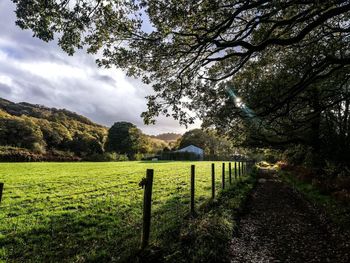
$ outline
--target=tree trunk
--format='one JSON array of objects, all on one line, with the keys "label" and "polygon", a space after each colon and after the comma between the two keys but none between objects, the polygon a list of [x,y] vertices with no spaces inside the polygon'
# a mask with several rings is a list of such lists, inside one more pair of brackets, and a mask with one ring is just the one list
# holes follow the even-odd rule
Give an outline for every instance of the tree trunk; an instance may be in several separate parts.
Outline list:
[{"label": "tree trunk", "polygon": [[314,88],[312,91],[312,102],[313,118],[311,122],[311,133],[310,144],[312,148],[312,166],[317,170],[321,168],[323,164],[321,153],[321,141],[320,137],[321,119],[321,108],[318,88]]}]

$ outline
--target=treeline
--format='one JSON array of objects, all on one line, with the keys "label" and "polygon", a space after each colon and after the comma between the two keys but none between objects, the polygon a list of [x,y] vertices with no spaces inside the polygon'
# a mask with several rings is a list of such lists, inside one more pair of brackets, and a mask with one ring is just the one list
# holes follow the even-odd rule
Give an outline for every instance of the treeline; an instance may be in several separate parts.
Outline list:
[{"label": "treeline", "polygon": [[[155,156],[172,156],[177,149],[192,145],[199,147],[204,150],[206,160],[224,160],[232,157],[236,150],[233,146],[232,141],[218,135],[215,130],[194,129],[187,132],[183,135],[175,133],[166,133],[154,136],[150,136],[145,134],[133,124],[128,122],[116,122],[109,128],[94,123],[85,117],[63,109],[48,108],[44,106],[25,103],[14,103],[0,98],[0,161],[76,161],[80,160],[93,161],[116,161],[150,159]],[[178,154],[180,159],[193,159],[191,154]]]},{"label": "treeline", "polygon": [[[168,146],[169,144],[161,140],[149,137],[145,135],[132,124],[126,124],[133,127],[128,136],[132,143],[132,150],[125,151],[111,148],[114,143],[108,135],[108,128],[94,123],[85,117],[63,109],[63,110],[25,103],[14,103],[0,98],[0,161],[65,161],[88,160],[121,160],[142,158],[141,154],[154,153]],[[128,139],[116,137],[115,140],[120,140],[123,144],[127,144]]]},{"label": "treeline", "polygon": [[27,149],[36,154],[44,155],[47,154],[53,156],[74,156],[82,158],[97,153],[102,153],[104,141],[107,133],[107,128],[94,124],[89,124],[71,117],[62,112],[48,112],[44,115],[41,115],[42,118],[30,116],[28,111],[26,115],[22,114],[21,116],[12,115],[0,109],[0,145],[9,146]]},{"label": "treeline", "polygon": [[215,130],[211,129],[194,129],[185,133],[177,142],[177,148],[183,148],[187,146],[192,145],[196,146],[204,150],[204,160],[221,160],[232,159],[233,156],[239,152],[241,152],[241,149],[235,148],[233,139],[229,139],[218,134]]},{"label": "treeline", "polygon": [[177,133],[162,133],[164,134],[154,135],[149,136],[152,138],[158,139],[169,142],[173,142],[176,141],[182,137],[182,135]]}]

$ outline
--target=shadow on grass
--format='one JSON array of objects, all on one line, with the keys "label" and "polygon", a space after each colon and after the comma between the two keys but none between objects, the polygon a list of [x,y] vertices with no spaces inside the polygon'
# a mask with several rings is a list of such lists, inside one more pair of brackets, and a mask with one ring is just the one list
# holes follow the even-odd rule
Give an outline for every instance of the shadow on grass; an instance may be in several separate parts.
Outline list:
[{"label": "shadow on grass", "polygon": [[[140,253],[139,249],[142,226],[142,197],[138,196],[134,202],[129,205],[121,204],[108,205],[105,201],[95,200],[92,205],[83,210],[78,210],[74,207],[69,207],[65,210],[61,210],[52,215],[46,215],[51,211],[46,211],[42,214],[38,214],[36,219],[30,218],[26,221],[25,217],[19,222],[13,219],[3,219],[2,224],[6,224],[6,220],[11,220],[11,224],[5,232],[0,233],[0,258],[7,262],[135,262],[138,258],[156,261],[160,259],[165,248],[169,251],[175,251],[181,239],[181,230],[189,218],[189,191],[174,192],[167,196],[159,195],[165,199],[158,199],[154,195],[152,211],[150,248],[153,248],[153,252],[146,255]],[[212,204],[209,198],[205,204],[196,204],[199,212],[207,210]],[[218,194],[220,183],[216,182]]]},{"label": "shadow on grass", "polygon": [[93,203],[96,208],[90,207],[88,211],[78,210],[62,212],[59,214],[49,216],[39,215],[40,220],[32,220],[33,225],[24,226],[16,231],[9,232],[4,238],[0,238],[0,245],[3,249],[2,256],[0,253],[0,259],[2,258],[9,262],[116,262],[125,262],[130,255],[136,254],[138,248],[141,229],[141,213],[130,207],[108,208],[104,207],[105,203]]}]

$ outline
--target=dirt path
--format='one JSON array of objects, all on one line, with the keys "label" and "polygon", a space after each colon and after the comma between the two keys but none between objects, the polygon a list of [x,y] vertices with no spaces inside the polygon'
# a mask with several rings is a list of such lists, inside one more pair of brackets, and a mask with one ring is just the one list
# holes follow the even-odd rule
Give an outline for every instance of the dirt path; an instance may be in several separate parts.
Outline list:
[{"label": "dirt path", "polygon": [[246,211],[241,217],[239,225],[238,232],[232,240],[230,254],[231,262],[345,262],[350,262],[350,237],[348,237],[319,216],[319,214],[308,202],[303,199],[301,195],[283,183],[275,176],[270,172],[265,172],[264,179],[259,179],[259,182],[250,199],[247,206]]}]

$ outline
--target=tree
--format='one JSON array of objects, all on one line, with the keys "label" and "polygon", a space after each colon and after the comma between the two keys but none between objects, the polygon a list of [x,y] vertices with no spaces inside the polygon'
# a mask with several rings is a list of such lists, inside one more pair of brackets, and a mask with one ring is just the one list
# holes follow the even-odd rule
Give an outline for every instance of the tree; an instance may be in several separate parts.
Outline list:
[{"label": "tree", "polygon": [[[155,95],[149,96],[148,111],[142,114],[147,123],[152,123],[158,114],[172,115],[182,123],[191,123],[194,119],[187,111],[194,111],[203,120],[206,127],[214,127],[246,145],[283,147],[292,144],[302,144],[313,149],[313,163],[322,166],[318,161],[321,155],[326,156],[325,149],[333,143],[340,147],[342,153],[348,153],[348,119],[350,47],[350,0],[310,1],[283,0],[279,1],[257,0],[247,1],[243,0],[221,1],[217,0],[191,1],[171,0],[165,3],[159,0],[148,0],[127,2],[111,1],[47,1],[43,2],[14,0],[17,5],[17,23],[21,28],[31,28],[36,36],[47,41],[52,40],[56,32],[62,33],[58,44],[71,55],[76,48],[87,47],[89,52],[96,53],[102,49],[98,64],[105,67],[116,66],[126,70],[129,75],[139,77],[146,83],[154,85]],[[151,27],[142,27],[142,21],[149,19]],[[331,139],[325,139],[326,134],[331,135]]]},{"label": "tree", "polygon": [[180,141],[180,143],[179,148],[183,148],[189,146],[189,145],[193,145],[198,147],[204,149],[207,147],[208,140],[208,136],[203,130],[199,129],[195,129],[188,131],[184,134],[183,135]]},{"label": "tree", "polygon": [[179,148],[183,148],[190,145],[194,145],[201,148],[205,151],[205,154],[211,158],[232,156],[234,151],[233,147],[232,140],[230,141],[226,138],[217,134],[216,130],[208,129],[194,129],[187,132],[182,136],[179,144]]},{"label": "tree", "polygon": [[46,143],[48,149],[65,149],[67,142],[71,141],[72,137],[70,133],[66,127],[59,123],[53,122],[49,122],[48,120],[44,119],[37,119],[36,122],[43,134],[43,137]]},{"label": "tree", "polygon": [[147,151],[147,142],[145,137],[142,133],[134,124],[127,122],[115,122],[109,130],[105,147],[107,151],[114,152],[112,151],[122,154],[127,154],[129,158],[133,158],[135,154],[140,152],[143,153]]},{"label": "tree", "polygon": [[[35,36],[47,41],[53,40],[55,35],[59,35],[59,44],[68,54],[73,54],[76,49],[86,47],[90,53],[96,53],[102,49],[103,56],[98,61],[99,65],[109,67],[113,65],[126,70],[129,75],[142,78],[145,83],[152,83],[156,95],[149,96],[148,111],[142,115],[147,123],[154,122],[154,117],[161,113],[171,116],[168,107],[171,107],[173,116],[183,123],[191,123],[194,118],[186,113],[203,105],[202,97],[216,98],[218,94],[217,84],[223,81],[231,80],[238,72],[242,72],[250,62],[258,60],[261,54],[273,54],[290,50],[297,46],[320,50],[320,56],[312,59],[309,70],[304,72],[300,82],[290,87],[285,87],[283,98],[275,101],[262,115],[277,110],[284,104],[294,99],[308,87],[315,82],[326,77],[328,73],[340,70],[348,66],[350,62],[349,51],[349,18],[350,2],[346,0],[312,1],[299,1],[287,0],[279,1],[257,0],[248,1],[242,0],[223,1],[219,0],[189,1],[170,0],[166,2],[159,0],[126,1],[54,0],[40,1],[12,0],[16,3],[17,25],[24,29],[31,29]],[[151,25],[143,27],[143,20],[149,20]],[[327,48],[320,47],[319,43],[327,43]],[[263,68],[256,73],[263,74]]]},{"label": "tree", "polygon": [[90,156],[94,154],[101,154],[103,153],[103,149],[102,145],[96,138],[85,132],[84,133],[78,132],[77,131],[74,135],[72,140],[67,142],[66,144],[68,145],[68,149],[72,151],[79,156],[83,157]]},{"label": "tree", "polygon": [[[295,86],[302,81],[306,73],[311,70],[313,58],[321,57],[322,50],[295,46],[287,51],[283,50],[272,55],[268,53],[260,55],[258,59],[247,64],[245,71],[236,74],[235,79],[221,83],[218,88],[218,95],[215,100],[203,97],[203,102],[213,106],[199,109],[205,116],[205,125],[214,125],[235,138],[240,138],[242,144],[253,146],[271,146],[281,148],[287,147],[291,144],[302,144],[312,150],[313,165],[322,167],[322,160],[331,156],[326,151],[329,147],[325,134],[326,115],[334,111],[334,107],[345,110],[342,114],[346,119],[346,103],[350,98],[350,94],[348,90],[350,76],[345,68],[340,69],[334,72],[330,71],[325,78],[315,81],[291,100],[285,100],[287,94],[285,88]],[[350,147],[345,142],[339,148]],[[278,108],[274,108],[276,104],[283,101]],[[227,99],[227,91],[231,96]],[[263,74],[258,73],[264,68]],[[333,159],[337,158],[333,153]],[[333,128],[338,129],[336,124]]]},{"label": "tree", "polygon": [[41,152],[45,151],[45,143],[43,139],[43,135],[39,127],[35,125],[33,121],[28,118],[23,118],[7,116],[5,117],[0,116],[0,145],[20,147],[26,148],[37,152]]}]

